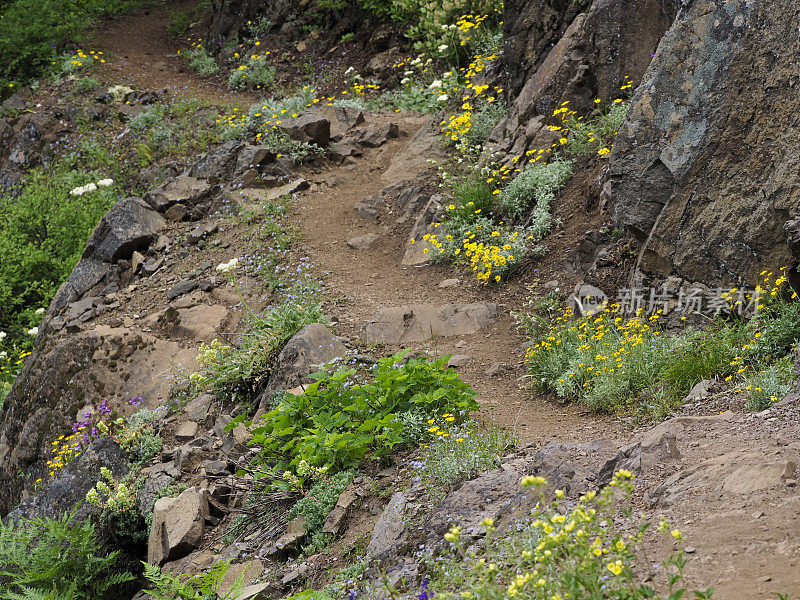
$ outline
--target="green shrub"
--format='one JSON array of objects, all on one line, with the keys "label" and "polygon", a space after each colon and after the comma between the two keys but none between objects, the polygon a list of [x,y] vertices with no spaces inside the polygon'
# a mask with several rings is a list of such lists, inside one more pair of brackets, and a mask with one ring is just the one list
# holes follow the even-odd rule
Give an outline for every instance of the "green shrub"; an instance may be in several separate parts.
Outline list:
[{"label": "green shrub", "polygon": [[274,67],[270,66],[266,56],[253,55],[243,64],[232,71],[229,77],[228,86],[231,90],[256,89],[271,88],[275,81],[277,71]]},{"label": "green shrub", "polygon": [[218,561],[209,571],[200,574],[185,576],[174,575],[162,572],[159,567],[143,562],[145,576],[152,587],[144,591],[156,600],[233,600],[241,594],[243,587],[244,572],[237,578],[226,592],[222,592],[222,585],[230,568],[230,562]]},{"label": "green shrub", "polygon": [[660,327],[661,313],[624,318],[618,314],[616,305],[607,306],[600,314],[576,317],[570,309],[563,310],[550,322],[531,314],[518,316],[518,322],[530,333],[531,345],[526,353],[529,377],[536,387],[564,398],[578,399],[597,411],[616,411],[633,407],[655,417],[666,414],[701,380],[722,377],[738,390],[748,392],[750,410],[760,410],[767,406],[773,396],[781,397],[792,376],[785,358],[800,340],[800,326],[795,319],[799,305],[781,289],[787,278],[782,274],[773,286],[767,286],[757,314],[748,321],[721,315],[702,330],[691,327],[670,334]]},{"label": "green shrub", "polygon": [[503,210],[509,217],[519,220],[527,218],[537,240],[542,238],[549,232],[551,224],[551,205],[556,193],[566,182],[571,177],[573,165],[571,161],[556,158],[547,163],[537,162],[526,167],[499,193],[499,203]]},{"label": "green shrub", "polygon": [[102,598],[107,591],[134,578],[130,573],[115,570],[118,552],[104,553],[96,537],[94,526],[89,522],[75,522],[74,513],[55,518],[44,518],[11,520],[7,525],[0,522],[0,577],[5,578],[5,583],[0,583],[0,597],[12,600],[83,600],[89,598]]},{"label": "green shrub", "polygon": [[298,473],[299,464],[306,463],[313,468],[327,468],[329,474],[356,467],[366,457],[378,458],[386,456],[396,445],[413,441],[403,428],[399,415],[413,411],[428,417],[447,412],[462,416],[478,407],[473,388],[459,379],[456,372],[446,368],[447,357],[430,362],[422,358],[405,360],[405,351],[379,361],[373,368],[370,382],[360,382],[355,370],[342,368],[331,374],[320,372],[311,377],[315,380],[300,396],[287,396],[271,411],[254,424],[252,444],[261,450],[255,464],[263,476],[273,477],[276,487],[287,487],[286,472],[302,478],[305,473]]},{"label": "green shrub", "polygon": [[202,77],[208,77],[219,74],[220,68],[215,58],[202,46],[198,46],[184,52],[183,55],[190,69],[194,71]]},{"label": "green shrub", "polygon": [[95,225],[118,198],[113,187],[99,188],[79,196],[70,194],[71,190],[84,183],[89,178],[83,172],[71,170],[66,163],[51,170],[43,168],[33,170],[28,174],[25,185],[15,196],[12,192],[0,193],[0,304],[3,308],[0,314],[0,327],[20,331],[41,320],[34,313],[39,308],[47,304],[75,266]]},{"label": "green shrub", "polygon": [[171,21],[167,28],[168,31],[172,37],[177,38],[181,37],[189,29],[191,25],[188,14],[182,11],[175,11],[170,9],[168,12]]}]

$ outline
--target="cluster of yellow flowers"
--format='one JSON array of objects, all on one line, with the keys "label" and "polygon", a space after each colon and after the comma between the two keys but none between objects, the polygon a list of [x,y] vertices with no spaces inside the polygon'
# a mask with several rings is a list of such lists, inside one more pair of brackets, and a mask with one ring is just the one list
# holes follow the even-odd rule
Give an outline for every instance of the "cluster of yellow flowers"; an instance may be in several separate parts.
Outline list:
[{"label": "cluster of yellow flowers", "polygon": [[504,89],[500,86],[478,85],[474,82],[475,77],[484,71],[489,63],[498,58],[498,47],[490,54],[476,54],[466,68],[460,69],[465,79],[463,87],[458,91],[461,95],[461,111],[441,122],[443,134],[445,138],[457,143],[465,139],[472,127],[473,121],[473,114],[479,102],[490,104],[499,100]]},{"label": "cluster of yellow flowers", "polygon": [[29,351],[23,351],[17,356],[9,355],[4,351],[0,353],[0,379],[3,379],[3,375],[9,374],[14,375],[17,370],[22,366],[26,357],[30,356],[31,352]]},{"label": "cluster of yellow flowers", "polygon": [[77,432],[67,436],[62,435],[53,442],[51,453],[53,456],[47,461],[48,475],[52,478],[62,469],[81,454],[81,441],[83,437],[83,433],[86,426],[79,426]]},{"label": "cluster of yellow flowers", "polygon": [[354,93],[358,96],[365,97],[368,90],[376,92],[380,91],[381,87],[380,85],[370,83],[364,84],[358,81],[353,82],[353,87]]},{"label": "cluster of yellow flowers", "polygon": [[[532,510],[530,526],[522,531],[512,528],[499,539],[493,518],[485,518],[480,524],[486,532],[486,543],[464,558],[460,526],[452,526],[444,537],[454,550],[453,560],[472,562],[457,580],[445,577],[441,581],[443,589],[437,589],[435,597],[445,600],[475,600],[492,597],[524,598],[531,600],[566,600],[583,587],[588,590],[595,584],[611,596],[638,598],[648,597],[639,586],[633,570],[637,550],[647,529],[632,512],[616,510],[616,504],[623,498],[631,498],[634,474],[624,469],[617,472],[608,486],[599,492],[588,491],[568,510],[562,510],[559,502],[565,495],[564,490],[555,490],[555,501],[546,502],[543,491],[548,482],[540,476],[525,476],[520,482],[523,487],[539,493],[540,503]],[[657,529],[678,541],[683,539],[678,529],[670,531],[669,525],[662,519]],[[579,580],[581,584],[573,587],[570,581]]]},{"label": "cluster of yellow flowers", "polygon": [[[568,339],[582,341],[577,348],[585,352],[585,361],[578,363],[577,368],[568,374],[569,379],[578,376],[585,388],[590,386],[593,377],[601,373],[611,373],[625,368],[625,355],[630,354],[631,350],[643,344],[651,337],[658,337],[661,332],[654,326],[662,318],[662,309],[647,318],[641,308],[635,316],[625,321],[620,315],[620,304],[609,304],[602,312],[572,320],[575,315],[572,308],[562,308],[559,315],[553,322],[547,335],[535,344],[526,349],[525,363],[538,360],[541,355],[553,350]],[[559,379],[560,384],[566,384],[565,379]]]},{"label": "cluster of yellow flowers", "polygon": [[[469,259],[470,266],[477,279],[485,284],[492,282],[499,283],[507,274],[515,259],[512,243],[517,242],[519,237],[519,231],[510,232],[496,229],[492,231],[489,237],[498,243],[488,243],[476,238],[480,230],[485,226],[477,223],[473,230],[468,230],[459,247],[452,249],[453,256],[458,259],[461,254]],[[430,246],[423,249],[423,253],[428,254],[431,247],[439,251],[440,255],[445,253],[447,249],[441,239],[434,233],[427,233],[421,238]],[[453,236],[448,233],[444,238],[449,246],[452,246]],[[443,223],[435,222],[434,228],[440,227]],[[412,239],[411,244],[416,243],[416,239]],[[450,205],[451,210],[456,207]],[[479,208],[476,212],[481,213]]]},{"label": "cluster of yellow flowers", "polygon": [[[451,436],[451,432],[452,424],[456,421],[456,417],[450,413],[444,413],[442,416],[442,426],[436,424],[437,420],[435,417],[428,420],[427,424],[431,426],[426,430],[430,433],[440,438],[447,438]],[[455,437],[454,440],[457,443],[464,443],[464,437]],[[471,431],[466,431],[467,435],[471,434]]]},{"label": "cluster of yellow flowers", "polygon": [[[465,254],[470,260],[470,265],[478,280],[488,283],[492,279],[496,282],[500,282],[502,278],[501,274],[492,275],[494,271],[498,269],[503,270],[514,261],[514,255],[510,253],[511,245],[507,244],[500,246],[473,241],[476,234],[467,231],[470,236],[464,243]],[[512,240],[516,240],[519,232],[514,232],[511,236]],[[501,233],[497,231],[493,231],[492,236],[497,237]]]}]

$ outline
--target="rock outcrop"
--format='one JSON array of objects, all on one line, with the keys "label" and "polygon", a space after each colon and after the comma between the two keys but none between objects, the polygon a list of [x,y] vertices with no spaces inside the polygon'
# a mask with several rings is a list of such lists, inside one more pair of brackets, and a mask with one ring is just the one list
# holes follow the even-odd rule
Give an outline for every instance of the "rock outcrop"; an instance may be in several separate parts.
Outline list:
[{"label": "rock outcrop", "polygon": [[566,101],[582,115],[592,112],[594,98],[612,99],[619,97],[619,89],[627,76],[636,82],[642,77],[662,37],[674,20],[678,4],[677,0],[595,0],[586,12],[580,12],[580,3],[561,0],[537,0],[533,2],[512,0],[506,4],[505,31],[510,91],[520,90],[511,104],[508,116],[498,124],[490,138],[492,150],[523,157],[527,150],[549,147],[553,136],[546,127],[554,109]]},{"label": "rock outcrop", "polygon": [[719,2],[700,0],[687,4],[665,36],[638,90],[612,150],[608,188],[615,220],[636,238],[641,247],[637,265],[638,273],[662,278],[671,274],[708,284],[756,283],[761,269],[797,264],[797,247],[791,223],[800,213],[800,124],[793,114],[800,77],[797,57],[800,53],[800,14],[793,0]]}]

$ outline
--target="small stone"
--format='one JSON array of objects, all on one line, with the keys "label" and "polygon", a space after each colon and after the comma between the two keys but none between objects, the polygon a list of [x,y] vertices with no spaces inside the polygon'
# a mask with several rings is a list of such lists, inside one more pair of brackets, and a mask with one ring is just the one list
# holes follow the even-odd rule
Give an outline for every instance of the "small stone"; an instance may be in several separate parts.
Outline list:
[{"label": "small stone", "polygon": [[457,368],[462,367],[469,363],[472,359],[472,356],[467,355],[458,354],[451,357],[447,364],[448,367]]},{"label": "small stone", "polygon": [[508,367],[502,363],[496,362],[491,365],[487,370],[486,368],[485,375],[488,377],[495,377],[501,374],[506,371]]},{"label": "small stone", "polygon": [[208,511],[205,493],[197,488],[188,488],[176,498],[161,498],[155,502],[152,526],[148,543],[148,563],[157,565],[186,556],[199,546],[203,536],[205,519]]},{"label": "small stone", "polygon": [[131,258],[131,269],[134,274],[138,273],[145,259],[143,255],[139,251],[134,251]]},{"label": "small stone", "polygon": [[203,465],[206,475],[212,477],[225,477],[231,475],[226,462],[217,460],[206,460]]},{"label": "small stone", "polygon": [[199,285],[197,281],[193,280],[185,280],[180,282],[167,291],[167,297],[169,300],[173,300],[196,289]]},{"label": "small stone", "polygon": [[442,289],[451,288],[457,287],[460,283],[459,279],[455,278],[446,279],[441,281],[437,286]]},{"label": "small stone", "polygon": [[374,249],[378,244],[380,240],[380,236],[375,233],[368,233],[363,235],[354,237],[348,240],[347,243],[353,249],[361,251]]},{"label": "small stone", "polygon": [[179,425],[175,432],[175,438],[180,442],[186,442],[195,438],[198,430],[198,424],[193,421],[185,421]]}]

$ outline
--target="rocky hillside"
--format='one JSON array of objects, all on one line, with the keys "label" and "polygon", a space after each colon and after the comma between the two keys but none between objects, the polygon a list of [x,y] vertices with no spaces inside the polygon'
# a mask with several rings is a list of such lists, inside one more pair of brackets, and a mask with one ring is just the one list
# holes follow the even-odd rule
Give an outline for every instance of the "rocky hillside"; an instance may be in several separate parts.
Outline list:
[{"label": "rocky hillside", "polygon": [[[9,86],[0,116],[0,242],[0,507],[0,596],[56,589],[54,598],[350,599],[355,598],[702,598],[748,599],[798,594],[800,360],[798,122],[789,108],[800,76],[800,11],[791,1],[468,1],[449,7],[406,1],[188,1],[149,5],[95,24],[83,49],[58,40],[54,75]],[[67,545],[77,559],[55,559]]]}]

